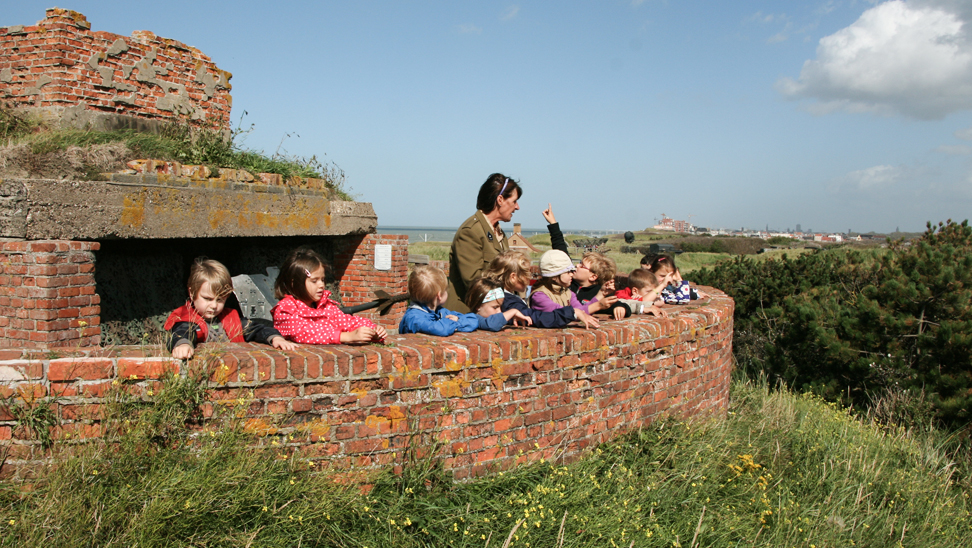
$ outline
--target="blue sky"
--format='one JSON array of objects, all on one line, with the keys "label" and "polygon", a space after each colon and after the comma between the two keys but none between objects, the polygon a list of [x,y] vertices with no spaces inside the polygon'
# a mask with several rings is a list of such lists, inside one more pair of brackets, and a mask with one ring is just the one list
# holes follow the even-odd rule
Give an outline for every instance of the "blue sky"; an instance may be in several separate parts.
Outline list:
[{"label": "blue sky", "polygon": [[[374,205],[381,225],[457,226],[474,211],[477,188],[492,171],[518,178],[525,190],[515,220],[530,228],[544,225],[540,211],[550,202],[563,226],[578,228],[636,230],[652,225],[662,212],[703,226],[795,228],[836,231],[922,230],[926,221],[967,218],[972,205],[972,46],[972,0],[667,1],[645,0],[474,2],[327,2],[79,0],[58,6],[82,12],[95,29],[125,35],[143,29],[196,46],[233,75],[233,121],[255,126],[244,145],[269,152],[325,156],[344,169],[353,192]],[[31,24],[43,17],[50,1],[4,1],[0,25]]]}]

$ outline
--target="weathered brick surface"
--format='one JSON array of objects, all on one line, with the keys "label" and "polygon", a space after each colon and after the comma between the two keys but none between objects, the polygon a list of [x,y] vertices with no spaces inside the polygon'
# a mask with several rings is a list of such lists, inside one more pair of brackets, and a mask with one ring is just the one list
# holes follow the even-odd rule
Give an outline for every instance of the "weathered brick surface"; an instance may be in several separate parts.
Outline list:
[{"label": "weathered brick surface", "polygon": [[[392,296],[407,293],[408,259],[408,237],[404,235],[370,234],[362,236],[351,236],[344,238],[344,242],[339,251],[335,252],[332,268],[332,275],[335,280],[339,280],[341,302],[346,306],[352,306],[376,300],[373,290],[382,289]],[[407,306],[407,302],[401,302],[394,305],[388,314],[381,316],[377,310],[364,311],[356,314],[370,319],[386,328],[396,328]],[[375,244],[392,245],[392,254],[391,269],[382,271],[375,269]]]},{"label": "weathered brick surface", "polygon": [[39,108],[79,108],[84,111],[125,115],[154,120],[209,120],[229,129],[231,74],[217,68],[210,58],[195,48],[175,40],[159,37],[148,31],[135,31],[130,38],[102,31],[92,32],[90,24],[82,14],[69,10],[53,8],[46,11],[46,17],[35,25],[0,27],[0,98],[12,106]]},{"label": "weathered brick surface", "polygon": [[100,343],[100,297],[96,294],[94,273],[95,253],[101,246],[96,242],[62,241],[30,241],[0,238],[0,348],[79,346],[94,346]]},{"label": "weathered brick surface", "polygon": [[[210,402],[204,406],[204,416],[210,419],[218,408],[243,409],[251,432],[299,451],[303,457],[330,462],[334,466],[378,467],[399,464],[409,439],[438,440],[444,465],[460,480],[540,459],[572,459],[596,444],[667,415],[681,417],[723,413],[727,407],[730,381],[733,301],[718,290],[706,289],[713,297],[703,302],[669,308],[670,318],[641,317],[619,321],[605,320],[599,329],[517,329],[500,333],[475,332],[442,338],[420,335],[391,336],[387,346],[302,346],[298,352],[284,353],[265,346],[248,344],[212,346]],[[81,349],[63,358],[39,352],[2,350],[0,357],[10,370],[24,369],[19,379],[0,381],[2,395],[33,398],[56,395],[62,424],[55,433],[60,439],[95,438],[102,432],[99,411],[110,386],[145,392],[159,388],[157,379],[166,369],[183,373],[201,364],[177,364],[144,348],[122,347],[107,349]],[[28,439],[9,417],[0,417],[0,448],[13,448],[2,473],[12,474],[20,467],[39,466],[44,455],[35,440]]]}]

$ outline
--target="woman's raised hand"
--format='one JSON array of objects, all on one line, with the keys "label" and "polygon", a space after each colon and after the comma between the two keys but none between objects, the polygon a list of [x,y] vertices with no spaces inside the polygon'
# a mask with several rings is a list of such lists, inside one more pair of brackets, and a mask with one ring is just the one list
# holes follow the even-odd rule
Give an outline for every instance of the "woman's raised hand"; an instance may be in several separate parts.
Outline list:
[{"label": "woman's raised hand", "polygon": [[544,217],[548,224],[554,224],[557,222],[553,213],[551,204],[548,202],[548,208],[542,211]]}]

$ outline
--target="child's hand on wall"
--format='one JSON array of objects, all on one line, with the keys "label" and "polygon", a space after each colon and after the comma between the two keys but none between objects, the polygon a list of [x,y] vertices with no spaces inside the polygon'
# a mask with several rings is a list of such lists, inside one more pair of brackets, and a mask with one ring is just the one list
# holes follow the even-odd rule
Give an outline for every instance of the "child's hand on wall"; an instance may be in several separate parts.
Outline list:
[{"label": "child's hand on wall", "polygon": [[382,333],[381,337],[377,337],[377,330],[369,327],[364,326],[354,330],[340,333],[340,343],[351,344],[363,344],[368,343],[374,340],[384,338],[384,328],[378,327]]},{"label": "child's hand on wall", "polygon": [[597,319],[580,309],[574,307],[575,318],[583,323],[586,329],[599,327],[599,323]]},{"label": "child's hand on wall", "polygon": [[181,360],[185,360],[191,358],[194,354],[194,347],[190,344],[182,344],[175,347],[172,352],[172,357]]},{"label": "child's hand on wall", "polygon": [[626,311],[624,307],[619,306],[614,308],[612,312],[615,320],[620,320],[624,318],[626,314]]},{"label": "child's hand on wall", "polygon": [[652,306],[645,309],[643,313],[645,314],[649,314],[660,317],[667,317],[668,315],[666,311],[657,306]]},{"label": "child's hand on wall", "polygon": [[381,326],[377,326],[374,330],[374,335],[372,340],[375,342],[382,342],[387,338],[387,333],[385,329]]},{"label": "child's hand on wall", "polygon": [[298,345],[297,344],[287,340],[281,336],[276,336],[271,341],[271,345],[275,348],[286,351],[294,351],[298,349]]},{"label": "child's hand on wall", "polygon": [[514,322],[514,326],[532,326],[532,318],[523,314],[518,310],[512,308],[502,313],[508,322],[512,319]]}]

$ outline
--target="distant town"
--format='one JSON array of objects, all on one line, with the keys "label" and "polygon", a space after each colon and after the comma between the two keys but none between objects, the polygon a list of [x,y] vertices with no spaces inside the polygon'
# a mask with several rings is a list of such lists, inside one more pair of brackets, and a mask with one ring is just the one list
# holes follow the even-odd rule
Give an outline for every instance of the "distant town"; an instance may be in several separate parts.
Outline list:
[{"label": "distant town", "polygon": [[[703,227],[694,225],[688,220],[674,219],[663,213],[656,223],[647,230],[664,231],[681,234],[722,236],[735,236],[768,239],[775,237],[783,237],[801,241],[809,241],[825,243],[839,243],[853,241],[884,241],[890,234],[877,233],[837,232],[815,232],[809,229],[803,230],[800,224],[796,224],[795,228],[782,231],[770,230],[768,226],[763,230],[747,228],[738,229]],[[391,226],[378,226],[377,231],[383,234],[408,234],[411,243],[422,242],[451,241],[455,233],[455,227]],[[595,237],[622,233],[628,230],[642,230],[642,227],[632,227],[621,230],[615,229],[599,230],[579,229],[561,224],[561,227],[565,234]],[[540,234],[547,234],[546,228],[524,228],[517,222],[512,233],[528,237]],[[899,234],[907,238],[916,234]]]},{"label": "distant town", "polygon": [[800,224],[797,224],[795,230],[778,231],[764,230],[755,230],[743,228],[737,230],[722,228],[710,228],[693,226],[688,220],[679,220],[669,217],[662,213],[660,221],[651,229],[699,235],[724,235],[748,237],[767,239],[778,237],[792,238],[796,240],[837,243],[852,241],[862,241],[872,239],[879,240],[884,239],[887,235],[874,233],[862,234],[849,231],[845,233],[803,231]]}]

